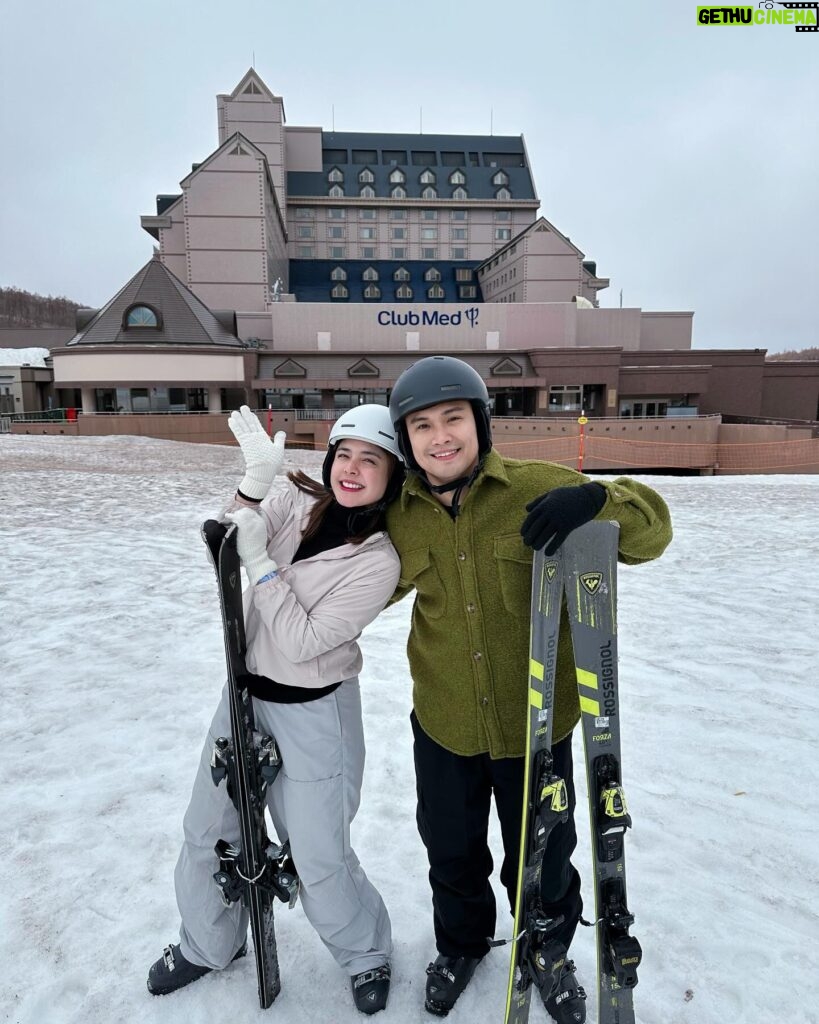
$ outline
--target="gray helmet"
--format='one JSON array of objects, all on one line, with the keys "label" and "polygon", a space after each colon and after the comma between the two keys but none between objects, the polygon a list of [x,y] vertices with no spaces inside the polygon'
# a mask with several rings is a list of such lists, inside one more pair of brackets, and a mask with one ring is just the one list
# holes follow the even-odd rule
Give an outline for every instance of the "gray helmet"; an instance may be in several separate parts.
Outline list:
[{"label": "gray helmet", "polygon": [[408,414],[448,400],[465,400],[471,403],[477,429],[479,453],[481,459],[488,453],[492,446],[488,390],[482,378],[474,368],[463,360],[449,356],[430,356],[417,361],[400,375],[391,393],[389,409],[392,420],[398,435],[398,443],[407,465],[416,471],[420,468],[414,458],[404,420]]},{"label": "gray helmet", "polygon": [[362,404],[341,414],[333,425],[329,435],[327,452],[322,467],[322,479],[325,487],[330,488],[330,474],[339,440],[349,438],[372,442],[396,458],[383,500],[384,506],[394,500],[401,489],[405,475],[403,463],[403,457],[398,445],[388,408],[379,404]]}]

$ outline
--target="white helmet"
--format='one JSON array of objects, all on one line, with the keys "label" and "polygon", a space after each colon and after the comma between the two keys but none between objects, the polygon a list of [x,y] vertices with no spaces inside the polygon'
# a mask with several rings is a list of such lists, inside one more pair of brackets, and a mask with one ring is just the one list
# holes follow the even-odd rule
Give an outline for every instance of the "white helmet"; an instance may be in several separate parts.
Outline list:
[{"label": "white helmet", "polygon": [[342,414],[333,425],[329,436],[328,447],[331,447],[342,438],[350,438],[372,442],[390,453],[403,463],[403,457],[399,449],[397,436],[388,407],[377,404],[362,404]]}]

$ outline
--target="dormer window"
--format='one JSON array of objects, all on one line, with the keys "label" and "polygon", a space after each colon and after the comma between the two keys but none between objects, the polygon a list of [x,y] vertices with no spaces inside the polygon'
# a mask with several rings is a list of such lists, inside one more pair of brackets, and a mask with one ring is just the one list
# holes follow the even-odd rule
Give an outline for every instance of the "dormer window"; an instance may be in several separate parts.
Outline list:
[{"label": "dormer window", "polygon": [[148,305],[140,304],[136,304],[127,309],[123,318],[123,329],[150,329],[159,330],[161,327],[161,315],[154,309]]},{"label": "dormer window", "polygon": [[433,284],[427,291],[427,298],[431,300],[439,300],[445,298],[445,289],[439,284]]},{"label": "dormer window", "polygon": [[421,198],[425,200],[437,199],[438,195],[437,190],[433,187],[428,186],[423,189],[421,193]]},{"label": "dormer window", "polygon": [[342,183],[344,180],[343,172],[337,167],[333,167],[328,174],[327,179],[329,183]]},{"label": "dormer window", "polygon": [[435,172],[429,169],[425,169],[421,174],[419,178],[420,184],[425,185],[435,185],[437,180]]},{"label": "dormer window", "polygon": [[424,280],[427,282],[439,282],[441,279],[441,272],[435,267],[429,267],[424,274]]},{"label": "dormer window", "polygon": [[452,193],[452,198],[456,200],[464,200],[468,198],[468,194],[465,188],[459,186],[454,189]]},{"label": "dormer window", "polygon": [[507,173],[503,171],[499,171],[493,175],[491,181],[494,186],[504,186],[509,184],[509,177]]},{"label": "dormer window", "polygon": [[339,184],[335,184],[330,187],[328,192],[328,196],[332,198],[340,198],[344,197],[344,190]]},{"label": "dormer window", "polygon": [[459,169],[452,172],[449,177],[449,183],[452,185],[464,185],[466,182],[466,178],[463,172]]},{"label": "dormer window", "polygon": [[337,266],[332,269],[330,277],[334,281],[347,281],[347,272],[341,266]]},{"label": "dormer window", "polygon": [[406,184],[406,174],[400,169],[396,168],[389,174],[389,182],[392,184]]},{"label": "dormer window", "polygon": [[402,185],[397,185],[391,189],[390,196],[394,199],[405,199],[407,195],[406,189]]},{"label": "dormer window", "polygon": [[393,280],[397,282],[402,282],[409,281],[411,277],[410,272],[403,266],[396,269],[393,274]]},{"label": "dormer window", "polygon": [[374,188],[370,185],[365,185],[360,188],[359,194],[361,198],[375,198],[375,192]]},{"label": "dormer window", "polygon": [[349,296],[349,291],[346,285],[342,284],[335,284],[331,291],[331,299],[347,299]]},{"label": "dormer window", "polygon": [[363,271],[362,275],[362,279],[369,282],[372,281],[379,281],[379,273],[374,267],[370,266]]},{"label": "dormer window", "polygon": [[373,173],[368,167],[358,173],[358,181],[362,184],[370,184],[375,181],[375,177]]},{"label": "dormer window", "polygon": [[413,298],[413,290],[408,284],[403,284],[396,287],[395,295],[397,299],[408,300]]},{"label": "dormer window", "polygon": [[495,199],[500,200],[507,200],[511,198],[511,193],[509,189],[505,187],[500,187],[502,188],[498,188],[495,194]]},{"label": "dormer window", "polygon": [[381,288],[376,284],[368,284],[364,289],[363,294],[365,299],[381,299]]}]

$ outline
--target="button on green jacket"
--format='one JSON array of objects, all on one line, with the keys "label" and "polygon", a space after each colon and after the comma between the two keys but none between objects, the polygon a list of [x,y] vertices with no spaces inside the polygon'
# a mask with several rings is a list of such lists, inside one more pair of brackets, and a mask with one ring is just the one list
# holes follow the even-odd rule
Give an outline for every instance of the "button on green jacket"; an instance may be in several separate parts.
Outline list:
[{"label": "button on green jacket", "polygon": [[[388,532],[401,560],[401,573],[394,601],[416,589],[408,647],[415,712],[424,731],[441,746],[457,754],[472,755],[488,752],[492,758],[523,756],[525,745],[532,551],[524,544],[519,533],[527,502],[553,488],[587,482],[588,478],[560,465],[539,461],[505,459],[493,449],[466,497],[456,520],[426,489],[416,473],[409,476],[400,497],[387,511]],[[634,565],[660,556],[672,537],[669,511],[663,499],[649,487],[626,477],[602,482],[608,493],[606,503],[596,518],[620,523],[619,561]],[[554,742],[568,736],[580,717],[568,621],[564,607],[561,621],[555,695]]]}]

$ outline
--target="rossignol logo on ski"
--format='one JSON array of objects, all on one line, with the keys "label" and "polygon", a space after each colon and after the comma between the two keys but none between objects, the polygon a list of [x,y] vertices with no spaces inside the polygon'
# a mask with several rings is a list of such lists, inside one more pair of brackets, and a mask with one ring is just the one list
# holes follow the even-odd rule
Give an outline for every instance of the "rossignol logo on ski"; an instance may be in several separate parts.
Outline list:
[{"label": "rossignol logo on ski", "polygon": [[603,578],[602,572],[594,572],[587,572],[580,575],[579,580],[584,589],[592,596],[596,595],[600,589]]},{"label": "rossignol logo on ski", "polygon": [[553,561],[545,562],[544,569],[545,575],[548,582],[551,583],[554,579],[556,575],[558,567],[557,563]]}]

